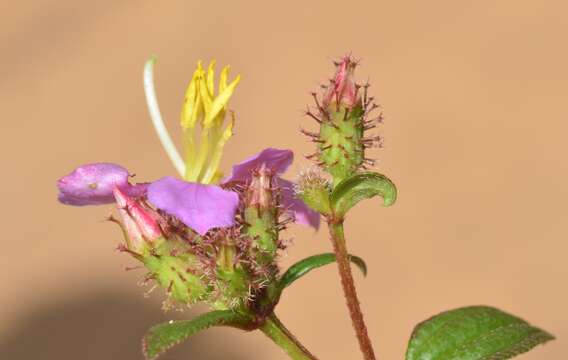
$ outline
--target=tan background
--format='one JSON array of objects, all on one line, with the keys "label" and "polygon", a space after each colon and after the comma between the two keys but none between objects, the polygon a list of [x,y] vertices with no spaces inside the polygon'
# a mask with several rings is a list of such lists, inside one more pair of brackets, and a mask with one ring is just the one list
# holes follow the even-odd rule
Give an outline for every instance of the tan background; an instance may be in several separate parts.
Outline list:
[{"label": "tan background", "polygon": [[[152,52],[160,56],[156,71],[158,96],[165,117],[175,132],[183,92],[197,60],[216,57],[222,65],[228,63],[244,77],[232,104],[238,115],[238,135],[229,144],[224,167],[267,146],[294,148],[298,154],[308,154],[312,147],[298,132],[300,125],[313,128],[313,123],[301,116],[311,90],[332,74],[331,60],[348,51],[363,59],[358,78],[370,78],[388,119],[383,129],[387,148],[375,154],[381,160],[379,170],[394,178],[401,192],[395,207],[384,209],[374,200],[357,207],[347,224],[350,250],[365,257],[371,267],[368,279],[356,275],[369,329],[381,359],[401,359],[413,324],[442,310],[470,304],[490,304],[519,315],[557,335],[559,339],[521,359],[560,359],[568,357],[567,213],[566,108],[568,97],[567,6],[564,1],[452,1],[448,0],[410,1],[209,2],[205,1],[36,1],[3,3],[0,37],[0,100],[1,106],[2,220],[0,314],[0,357],[4,359],[140,359],[139,340],[148,326],[179,314],[161,314],[159,291],[146,300],[136,283],[143,273],[122,271],[135,262],[113,250],[121,236],[116,228],[101,221],[110,208],[70,208],[56,203],[55,180],[83,162],[112,161],[125,165],[143,181],[174,173],[153,133],[143,99],[141,72],[144,62]],[[359,359],[334,266],[304,278],[288,291],[277,309],[281,319],[322,359]],[[163,359],[285,359],[284,355],[259,333],[247,334],[230,329],[213,329],[167,355]],[[295,227],[287,234],[296,240],[284,263],[330,249],[325,227],[318,234]],[[290,177],[309,163],[299,155]]]}]

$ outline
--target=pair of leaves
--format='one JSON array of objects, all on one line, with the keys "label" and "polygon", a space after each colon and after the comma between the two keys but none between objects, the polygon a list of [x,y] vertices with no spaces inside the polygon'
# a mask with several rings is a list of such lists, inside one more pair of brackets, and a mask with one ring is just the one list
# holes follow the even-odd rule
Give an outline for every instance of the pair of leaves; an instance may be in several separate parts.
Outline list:
[{"label": "pair of leaves", "polygon": [[495,308],[484,306],[472,306],[444,312],[417,325],[410,339],[406,355],[406,360],[505,360],[530,350],[538,345],[554,339],[552,335],[538,328],[532,326],[525,321]]},{"label": "pair of leaves", "polygon": [[397,195],[397,191],[396,187],[392,181],[384,175],[372,172],[361,172],[353,175],[341,181],[334,189],[331,194],[331,205],[336,216],[344,217],[349,210],[358,203],[363,200],[378,196],[383,197],[383,206],[391,206],[396,201]]},{"label": "pair of leaves", "polygon": [[[172,321],[154,326],[148,332],[143,341],[143,349],[145,357],[150,360],[155,358],[172,347],[186,340],[193,335],[201,331],[214,326],[228,326],[240,328],[245,328],[250,324],[251,320],[245,315],[229,310],[223,311],[214,311],[198,316],[191,320]],[[309,257],[302,260],[291,266],[283,275],[278,282],[276,299],[279,298],[282,291],[294,282],[313,270],[336,261],[335,254],[331,253],[326,253]],[[364,261],[359,257],[350,255],[350,261],[354,263],[366,276],[367,273],[367,267]]]}]

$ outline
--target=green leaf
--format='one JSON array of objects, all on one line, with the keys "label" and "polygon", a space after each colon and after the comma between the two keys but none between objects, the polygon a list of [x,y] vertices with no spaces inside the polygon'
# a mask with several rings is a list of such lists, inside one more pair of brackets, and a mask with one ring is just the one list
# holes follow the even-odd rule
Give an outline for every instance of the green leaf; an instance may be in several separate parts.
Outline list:
[{"label": "green leaf", "polygon": [[417,325],[410,339],[406,355],[406,360],[505,360],[530,350],[537,345],[555,339],[552,335],[538,328],[532,326],[525,321],[519,318],[494,308],[485,306],[472,306],[444,312],[433,317]]},{"label": "green leaf", "polygon": [[214,326],[220,326],[224,325],[233,326],[246,325],[247,319],[242,315],[230,310],[214,311],[198,316],[192,320],[172,321],[154,326],[147,333],[143,340],[143,351],[146,359],[150,360],[155,359],[165,351],[187,339],[198,332]]},{"label": "green leaf", "polygon": [[[315,269],[331,263],[335,262],[336,258],[334,253],[326,253],[322,254],[311,256],[300,261],[291,266],[282,276],[279,282],[279,287],[280,291],[287,287],[300,278],[309,272]],[[367,271],[367,267],[363,259],[357,256],[349,255],[350,261],[358,267],[366,277]]]},{"label": "green leaf", "polygon": [[336,186],[331,195],[331,203],[336,215],[341,217],[345,215],[347,211],[361,201],[378,195],[383,198],[383,206],[390,206],[396,201],[397,195],[397,189],[393,182],[385,176],[381,174],[370,172],[364,172],[355,174],[343,180]]}]

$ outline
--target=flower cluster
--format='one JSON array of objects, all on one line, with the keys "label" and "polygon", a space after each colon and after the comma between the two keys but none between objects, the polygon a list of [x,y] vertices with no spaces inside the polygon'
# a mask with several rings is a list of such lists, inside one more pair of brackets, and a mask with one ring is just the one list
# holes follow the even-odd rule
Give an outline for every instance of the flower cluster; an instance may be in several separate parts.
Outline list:
[{"label": "flower cluster", "polygon": [[[166,290],[168,297],[166,305],[183,304],[190,305],[203,300],[215,309],[234,309],[258,306],[278,275],[277,259],[278,251],[286,247],[279,234],[287,222],[293,221],[318,228],[320,216],[295,197],[293,183],[281,177],[293,161],[293,151],[268,148],[233,166],[230,174],[224,178],[218,168],[224,145],[232,135],[234,117],[225,125],[227,104],[239,81],[238,77],[227,85],[228,66],[221,71],[217,96],[214,90],[214,61],[205,73],[200,62],[187,89],[181,117],[186,153],[182,179],[169,176],[147,183],[131,184],[129,171],[120,165],[109,163],[98,163],[82,165],[58,181],[59,201],[65,204],[78,206],[116,204],[121,219],[111,218],[123,228],[125,241],[121,248],[143,264],[148,271],[146,281],[154,281]],[[172,142],[168,137],[163,142]]]}]

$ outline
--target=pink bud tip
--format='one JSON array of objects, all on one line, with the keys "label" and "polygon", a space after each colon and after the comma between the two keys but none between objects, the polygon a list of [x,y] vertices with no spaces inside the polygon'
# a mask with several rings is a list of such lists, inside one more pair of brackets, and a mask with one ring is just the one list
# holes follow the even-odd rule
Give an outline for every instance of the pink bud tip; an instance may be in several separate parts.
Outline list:
[{"label": "pink bud tip", "polygon": [[356,63],[348,56],[344,56],[339,64],[332,84],[325,95],[323,101],[324,105],[327,106],[335,101],[340,104],[343,104],[348,107],[352,107],[359,101],[358,92],[353,79],[353,75]]},{"label": "pink bud tip", "polygon": [[[146,240],[153,240],[162,236],[162,231],[153,215],[135,200],[127,195],[116,186],[113,190],[113,194],[120,212],[124,219],[126,217],[130,218],[136,225],[138,232],[141,233]],[[129,226],[128,224],[132,221],[125,220],[125,224],[130,236],[135,235],[136,231],[130,234]]]}]

